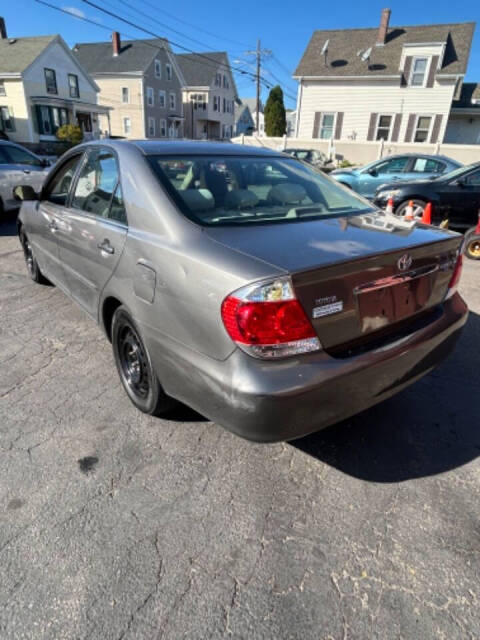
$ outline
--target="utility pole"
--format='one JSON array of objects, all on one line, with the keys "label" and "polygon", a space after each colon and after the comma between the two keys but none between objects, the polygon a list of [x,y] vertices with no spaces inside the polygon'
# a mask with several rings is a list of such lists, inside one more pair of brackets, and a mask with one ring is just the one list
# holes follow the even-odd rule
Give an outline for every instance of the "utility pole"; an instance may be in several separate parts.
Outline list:
[{"label": "utility pole", "polygon": [[256,124],[257,135],[259,132],[259,123],[260,103],[261,85],[260,87],[261,79],[261,63],[262,57],[267,57],[273,54],[272,53],[271,50],[265,49],[261,50],[261,44],[260,39],[257,39],[257,47],[255,51],[249,51],[245,52],[245,55],[254,55],[256,58]]}]

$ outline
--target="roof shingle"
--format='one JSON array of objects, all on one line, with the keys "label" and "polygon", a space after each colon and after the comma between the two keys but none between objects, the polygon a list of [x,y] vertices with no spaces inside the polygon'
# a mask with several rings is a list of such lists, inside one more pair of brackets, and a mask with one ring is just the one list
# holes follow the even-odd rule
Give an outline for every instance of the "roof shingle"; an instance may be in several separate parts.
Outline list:
[{"label": "roof shingle", "polygon": [[[474,21],[465,23],[391,27],[388,31],[385,46],[375,46],[379,28],[328,30],[315,31],[293,76],[313,76],[317,77],[340,76],[361,76],[370,75],[375,76],[398,75],[403,46],[407,44],[446,43],[444,62],[439,74],[465,74],[475,25]],[[357,55],[358,51],[373,47],[371,58],[368,64],[362,61]],[[328,39],[328,63],[326,67],[320,50]]]},{"label": "roof shingle", "polygon": [[51,42],[57,38],[56,34],[48,36],[43,36],[14,38],[0,39],[0,74],[20,73],[29,67],[40,54]]},{"label": "roof shingle", "polygon": [[137,73],[145,71],[152,61],[159,49],[168,48],[167,41],[160,38],[146,40],[122,41],[119,56],[113,56],[112,42],[79,43],[74,46],[73,52],[83,68],[91,74],[112,73]]}]

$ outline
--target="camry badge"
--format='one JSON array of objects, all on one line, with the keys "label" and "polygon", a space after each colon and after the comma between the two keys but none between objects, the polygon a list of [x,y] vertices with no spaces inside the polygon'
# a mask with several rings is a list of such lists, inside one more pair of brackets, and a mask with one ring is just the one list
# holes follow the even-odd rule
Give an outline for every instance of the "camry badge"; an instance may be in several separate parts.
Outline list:
[{"label": "camry badge", "polygon": [[408,254],[403,254],[405,255],[401,256],[397,262],[398,269],[401,271],[405,271],[409,269],[411,267],[412,263],[412,257]]}]

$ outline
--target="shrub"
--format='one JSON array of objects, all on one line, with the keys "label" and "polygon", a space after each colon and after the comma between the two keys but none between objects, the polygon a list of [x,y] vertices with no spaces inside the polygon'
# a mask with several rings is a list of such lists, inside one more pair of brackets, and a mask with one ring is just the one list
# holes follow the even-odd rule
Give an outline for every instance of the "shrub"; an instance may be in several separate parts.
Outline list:
[{"label": "shrub", "polygon": [[80,126],[72,124],[66,124],[61,126],[57,129],[56,136],[59,140],[69,143],[72,147],[78,144],[83,140],[83,132]]}]

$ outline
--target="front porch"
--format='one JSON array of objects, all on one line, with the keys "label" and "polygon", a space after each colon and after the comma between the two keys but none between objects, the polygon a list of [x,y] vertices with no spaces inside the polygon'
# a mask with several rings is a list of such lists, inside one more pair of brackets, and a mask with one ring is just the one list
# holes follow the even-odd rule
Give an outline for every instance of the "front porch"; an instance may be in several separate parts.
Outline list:
[{"label": "front porch", "polygon": [[[33,126],[33,142],[52,141],[56,140],[56,132],[59,127],[65,124],[78,124],[82,129],[85,141],[97,139],[104,135],[110,136],[110,124],[109,113],[110,107],[76,100],[46,97],[42,96],[30,97]],[[100,121],[102,115],[108,127],[102,131]]]}]

